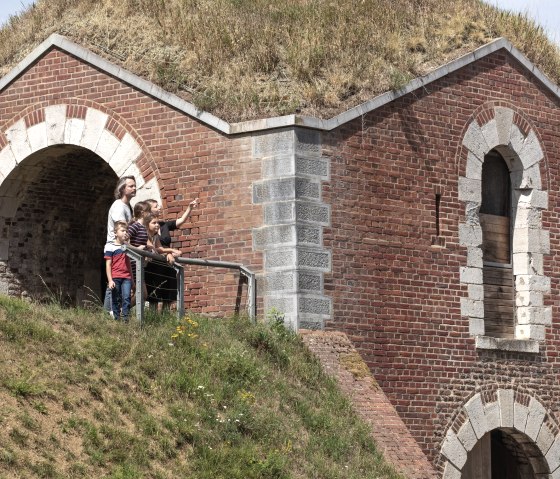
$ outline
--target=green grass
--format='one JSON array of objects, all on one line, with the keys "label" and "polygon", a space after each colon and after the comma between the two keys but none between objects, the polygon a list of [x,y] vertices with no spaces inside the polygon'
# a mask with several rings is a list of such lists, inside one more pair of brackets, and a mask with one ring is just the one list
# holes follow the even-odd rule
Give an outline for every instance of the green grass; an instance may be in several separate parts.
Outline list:
[{"label": "green grass", "polygon": [[55,304],[40,306],[0,296],[0,350],[5,367],[0,372],[0,477],[81,478],[173,478],[180,477],[217,479],[348,478],[398,478],[377,451],[366,426],[359,421],[345,398],[296,335],[277,324],[254,324],[243,318],[220,320],[189,316],[180,321],[170,316],[149,316],[144,328],[109,321],[100,313],[62,308]]},{"label": "green grass", "polygon": [[560,59],[558,48],[547,37],[543,29],[525,15],[502,11],[479,0],[337,0],[284,0],[39,0],[20,16],[12,18],[0,32],[0,73],[5,74],[51,33],[58,32],[114,62],[226,120],[237,121],[266,116],[300,113],[323,117],[332,116],[388,90],[401,88],[411,79],[429,72],[441,65],[498,37],[505,36],[556,83],[560,83]]}]

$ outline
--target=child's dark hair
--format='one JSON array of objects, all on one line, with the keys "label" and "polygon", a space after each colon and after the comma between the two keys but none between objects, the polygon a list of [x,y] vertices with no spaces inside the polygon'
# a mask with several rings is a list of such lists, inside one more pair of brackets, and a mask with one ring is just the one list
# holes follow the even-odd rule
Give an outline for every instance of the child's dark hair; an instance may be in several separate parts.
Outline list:
[{"label": "child's dark hair", "polygon": [[143,219],[145,213],[150,211],[151,207],[149,203],[146,201],[140,201],[135,204],[133,212],[134,218],[134,219],[138,220],[142,220],[142,217]]},{"label": "child's dark hair", "polygon": [[157,216],[151,213],[147,213],[149,214],[144,215],[142,221],[143,224],[146,228],[147,229],[149,224],[153,219],[157,218]]},{"label": "child's dark hair", "polygon": [[128,224],[126,222],[122,221],[116,221],[114,224],[114,232],[116,233],[118,229],[122,227],[123,228],[126,230],[128,228]]}]

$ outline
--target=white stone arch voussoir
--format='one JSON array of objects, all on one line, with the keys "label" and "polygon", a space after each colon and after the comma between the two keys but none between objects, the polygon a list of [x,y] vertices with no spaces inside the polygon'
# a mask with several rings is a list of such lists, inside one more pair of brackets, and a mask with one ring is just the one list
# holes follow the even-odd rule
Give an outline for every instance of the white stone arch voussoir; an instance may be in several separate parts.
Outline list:
[{"label": "white stone arch voussoir", "polygon": [[482,198],[482,166],[486,154],[494,148],[500,152],[509,166],[513,192],[513,273],[515,277],[516,307],[515,340],[530,340],[504,345],[508,349],[522,350],[528,352],[539,352],[538,342],[545,339],[545,327],[551,325],[551,307],[543,307],[543,295],[550,292],[550,279],[544,275],[543,256],[550,253],[549,232],[542,228],[541,212],[548,208],[548,193],[543,189],[539,163],[544,160],[544,151],[536,133],[532,128],[525,135],[514,121],[515,113],[512,109],[502,106],[494,106],[494,119],[480,126],[475,119],[469,124],[462,142],[467,151],[465,176],[459,176],[459,200],[466,204],[466,222],[459,225],[459,242],[467,248],[467,265],[460,268],[461,283],[468,286],[468,297],[461,300],[461,316],[469,317],[469,335],[476,337],[477,348],[502,349],[501,342],[484,336],[484,310],[482,232],[478,216]]},{"label": "white stone arch voussoir", "polygon": [[[137,199],[153,198],[161,202],[160,191],[155,177],[146,184],[136,162],[142,154],[142,148],[128,131],[121,140],[106,128],[109,119],[109,115],[91,107],[87,107],[85,119],[67,118],[67,104],[58,104],[44,107],[44,121],[30,127],[26,125],[25,119],[20,119],[5,130],[8,143],[0,152],[0,189],[3,182],[18,165],[30,155],[38,151],[54,145],[74,145],[88,149],[104,160],[112,169],[118,177],[132,175],[137,179]],[[11,216],[9,211],[4,211],[3,216]]]},{"label": "white stone arch voussoir", "polygon": [[500,428],[507,428],[523,434],[531,440],[540,452],[550,471],[552,477],[560,477],[560,434],[554,435],[545,422],[547,412],[544,406],[532,396],[527,407],[515,400],[514,390],[508,389],[499,389],[497,393],[497,401],[484,404],[480,392],[473,396],[462,408],[466,418],[457,433],[449,429],[443,442],[441,452],[444,462],[444,468],[443,479],[460,479],[462,470],[467,460],[467,455],[487,432]]}]

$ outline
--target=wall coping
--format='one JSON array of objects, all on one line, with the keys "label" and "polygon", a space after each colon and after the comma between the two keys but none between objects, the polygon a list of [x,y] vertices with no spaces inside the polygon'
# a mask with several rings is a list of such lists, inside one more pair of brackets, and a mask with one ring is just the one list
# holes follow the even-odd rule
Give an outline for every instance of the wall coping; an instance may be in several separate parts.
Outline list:
[{"label": "wall coping", "polygon": [[223,133],[231,135],[296,126],[325,131],[329,131],[376,109],[417,89],[422,88],[439,79],[501,49],[505,49],[531,73],[552,94],[560,100],[560,88],[541,72],[529,59],[513,46],[511,42],[504,38],[497,39],[461,57],[439,67],[427,75],[412,80],[401,89],[387,92],[329,119],[322,119],[314,117],[294,114],[253,120],[235,123],[229,123],[209,113],[199,109],[191,103],[177,96],[113,63],[57,33],[53,33],[29,54],[13,69],[0,79],[0,93],[35,63],[52,49],[57,48],[64,51],[143,92]]}]

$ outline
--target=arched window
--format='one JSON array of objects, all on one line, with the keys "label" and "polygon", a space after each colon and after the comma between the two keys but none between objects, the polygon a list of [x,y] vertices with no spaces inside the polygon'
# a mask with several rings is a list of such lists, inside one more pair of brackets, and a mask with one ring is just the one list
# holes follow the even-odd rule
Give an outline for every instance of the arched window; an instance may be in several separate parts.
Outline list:
[{"label": "arched window", "polygon": [[515,290],[511,256],[512,245],[511,224],[511,206],[512,202],[510,172],[505,160],[496,150],[492,150],[485,156],[482,168],[482,200],[479,217],[482,230],[483,246],[484,323],[486,336],[509,338],[514,338],[515,296]]}]

